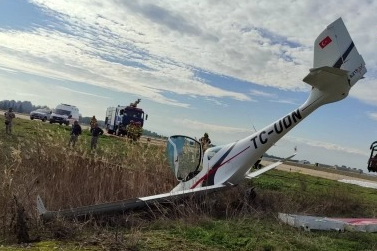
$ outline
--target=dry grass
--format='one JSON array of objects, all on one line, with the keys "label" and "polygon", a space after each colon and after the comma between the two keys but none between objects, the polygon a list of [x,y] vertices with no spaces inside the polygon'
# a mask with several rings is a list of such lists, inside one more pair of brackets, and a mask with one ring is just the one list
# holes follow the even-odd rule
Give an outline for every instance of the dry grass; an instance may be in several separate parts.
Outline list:
[{"label": "dry grass", "polygon": [[[258,179],[255,184],[246,182],[233,189],[221,193],[207,194],[200,198],[197,197],[174,201],[166,205],[157,205],[150,211],[138,214],[124,215],[114,218],[108,218],[103,222],[89,220],[81,223],[64,221],[60,219],[50,224],[41,224],[36,208],[36,196],[40,195],[49,211],[151,195],[170,191],[175,186],[176,181],[167,166],[164,146],[141,144],[134,144],[114,138],[100,138],[100,150],[96,152],[89,151],[89,137],[80,136],[80,141],[76,149],[67,148],[68,135],[66,130],[53,130],[36,123],[36,128],[31,128],[31,135],[25,136],[20,135],[7,138],[4,134],[0,134],[0,187],[0,240],[16,241],[15,229],[17,225],[17,218],[20,214],[15,202],[15,197],[24,208],[24,216],[30,231],[31,238],[35,237],[37,232],[47,233],[49,237],[59,239],[85,238],[85,244],[115,246],[115,250],[131,249],[138,246],[142,230],[153,224],[169,224],[172,220],[187,226],[199,225],[214,218],[239,219],[252,215],[262,218],[276,212],[303,213],[332,216],[349,215],[356,212],[365,212],[363,206],[365,202],[363,198],[339,188],[335,188],[320,190],[321,186],[311,186],[306,178],[287,182],[291,187],[283,191],[284,181],[280,181],[275,177],[270,178],[266,175]],[[126,238],[113,229],[125,225],[129,231]],[[95,233],[86,238],[86,234],[88,227]],[[257,186],[256,194],[249,187]],[[291,178],[294,174],[284,173]]]},{"label": "dry grass", "polygon": [[[5,235],[15,224],[15,209],[14,196],[23,205],[31,225],[38,225],[39,221],[36,209],[36,196],[40,195],[43,199],[47,208],[51,210],[56,210],[125,199],[170,191],[176,182],[167,167],[164,147],[160,146],[141,144],[133,144],[123,141],[115,145],[109,144],[101,151],[92,153],[87,147],[88,143],[83,141],[76,149],[66,148],[67,136],[65,131],[57,133],[38,127],[32,138],[12,137],[4,140],[13,140],[13,145],[6,151],[3,147],[0,154],[1,159],[0,174],[0,227]],[[125,154],[112,154],[121,151]]]}]

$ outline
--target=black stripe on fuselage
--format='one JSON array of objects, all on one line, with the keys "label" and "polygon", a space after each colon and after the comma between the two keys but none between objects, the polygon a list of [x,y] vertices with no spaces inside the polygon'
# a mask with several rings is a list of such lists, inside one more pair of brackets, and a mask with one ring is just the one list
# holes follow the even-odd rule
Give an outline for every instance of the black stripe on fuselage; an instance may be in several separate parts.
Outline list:
[{"label": "black stripe on fuselage", "polygon": [[[202,187],[214,185],[214,177],[216,173],[218,168],[222,163],[227,156],[228,156],[230,152],[234,147],[237,144],[235,143],[234,143],[219,160],[215,163],[211,169],[212,170],[216,169],[215,170],[215,171],[210,174],[207,178],[207,179],[203,181],[202,186]],[[210,170],[209,172],[211,172]]]},{"label": "black stripe on fuselage", "polygon": [[345,52],[343,54],[336,62],[333,66],[335,68],[339,68],[339,70],[342,65],[344,61],[348,56],[351,51],[354,47],[354,43],[352,42]]}]

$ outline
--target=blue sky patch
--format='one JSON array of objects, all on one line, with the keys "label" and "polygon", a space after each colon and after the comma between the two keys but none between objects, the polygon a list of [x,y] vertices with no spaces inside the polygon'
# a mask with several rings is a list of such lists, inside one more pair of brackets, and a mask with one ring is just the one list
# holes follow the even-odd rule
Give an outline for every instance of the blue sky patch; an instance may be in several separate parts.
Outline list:
[{"label": "blue sky patch", "polygon": [[52,16],[48,15],[38,7],[24,0],[0,0],[0,26],[1,28],[21,30],[29,30],[39,26],[45,26],[58,21],[59,20]]}]

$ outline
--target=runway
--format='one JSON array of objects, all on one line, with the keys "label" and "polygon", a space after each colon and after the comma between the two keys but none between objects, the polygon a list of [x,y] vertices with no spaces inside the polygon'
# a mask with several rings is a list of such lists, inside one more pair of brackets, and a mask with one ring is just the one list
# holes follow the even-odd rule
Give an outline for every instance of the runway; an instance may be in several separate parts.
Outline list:
[{"label": "runway", "polygon": [[[377,186],[377,176],[371,176],[364,174],[360,174],[351,172],[336,170],[332,170],[328,168],[312,167],[308,168],[296,166],[293,164],[286,163],[282,164],[275,169],[288,172],[296,172],[302,174],[310,175],[312,176],[319,177],[331,180],[351,180],[363,182],[372,183]],[[266,161],[262,160],[262,165],[268,165],[274,162]],[[317,170],[322,169],[324,170]]]}]

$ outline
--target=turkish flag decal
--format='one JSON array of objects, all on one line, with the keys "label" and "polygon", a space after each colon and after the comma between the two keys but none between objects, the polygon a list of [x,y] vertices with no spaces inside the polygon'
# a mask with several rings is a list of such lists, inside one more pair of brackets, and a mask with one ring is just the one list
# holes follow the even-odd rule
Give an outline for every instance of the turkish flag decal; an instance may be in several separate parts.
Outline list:
[{"label": "turkish flag decal", "polygon": [[324,38],[319,44],[319,45],[322,49],[326,47],[326,46],[332,42],[331,38],[328,36]]}]

